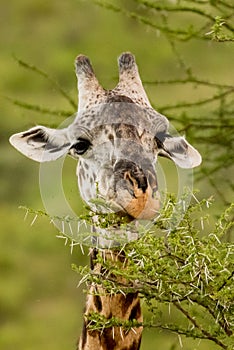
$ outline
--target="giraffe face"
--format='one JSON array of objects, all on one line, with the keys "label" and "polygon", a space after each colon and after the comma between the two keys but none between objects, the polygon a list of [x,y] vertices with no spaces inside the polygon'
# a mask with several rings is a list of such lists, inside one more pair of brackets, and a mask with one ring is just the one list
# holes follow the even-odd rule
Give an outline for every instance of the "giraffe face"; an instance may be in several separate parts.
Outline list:
[{"label": "giraffe face", "polygon": [[114,211],[123,212],[134,218],[150,219],[155,216],[159,208],[159,197],[155,165],[158,155],[166,157],[172,160],[179,166],[185,168],[191,168],[200,164],[202,156],[182,137],[172,137],[169,133],[169,123],[166,117],[158,113],[151,107],[142,85],[134,57],[127,52],[119,57],[119,83],[113,90],[107,91],[102,88],[96,78],[89,60],[84,56],[79,56],[76,60],[76,72],[78,77],[79,103],[78,113],[73,123],[64,129],[52,129],[42,126],[38,126],[24,132],[14,135],[9,139],[12,145],[31,159],[41,162],[55,160],[67,154],[78,159],[77,173],[80,191],[83,198],[93,209],[97,209],[94,200],[99,198],[104,199],[107,205]]},{"label": "giraffe face", "polygon": [[[153,132],[147,127],[148,119],[150,116],[146,109],[129,102],[122,102],[123,96],[120,103],[116,95],[114,102],[103,104],[94,110],[86,111],[85,116],[81,115],[75,120],[74,125],[69,128],[73,131],[77,130],[79,135],[80,125],[82,125],[83,130],[83,134],[76,137],[78,143],[68,151],[74,157],[79,159],[77,171],[80,192],[84,200],[95,209],[95,205],[91,203],[94,198],[103,198],[113,210],[124,212],[135,218],[150,218],[156,215],[159,208],[159,198],[155,166],[158,150],[157,141]],[[94,115],[93,119],[87,118],[87,114]],[[80,142],[81,140],[81,148],[85,145],[85,149],[79,149]],[[141,117],[139,122],[136,121]]]}]

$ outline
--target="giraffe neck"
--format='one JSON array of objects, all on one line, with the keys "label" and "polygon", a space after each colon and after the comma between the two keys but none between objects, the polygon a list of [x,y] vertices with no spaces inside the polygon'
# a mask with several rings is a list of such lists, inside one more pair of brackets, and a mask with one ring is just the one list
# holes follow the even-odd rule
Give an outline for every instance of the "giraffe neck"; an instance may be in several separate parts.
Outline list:
[{"label": "giraffe neck", "polygon": [[[108,319],[115,317],[124,321],[136,319],[138,322],[142,322],[142,317],[139,297],[137,292],[124,294],[120,293],[112,295],[106,293],[102,286],[92,284],[90,287],[86,302],[86,306],[84,314],[84,322],[82,334],[79,341],[78,350],[139,350],[141,341],[142,327],[137,327],[133,328],[129,331],[126,331],[120,327],[105,328],[101,331],[93,330],[88,329],[88,325],[87,316],[91,313],[96,312]],[[91,269],[100,274],[103,267],[98,264],[93,263],[98,253],[102,255],[104,251],[97,251],[97,249],[93,249],[91,253]],[[122,261],[124,269],[123,259],[116,252],[110,251],[105,251],[105,259]]]}]

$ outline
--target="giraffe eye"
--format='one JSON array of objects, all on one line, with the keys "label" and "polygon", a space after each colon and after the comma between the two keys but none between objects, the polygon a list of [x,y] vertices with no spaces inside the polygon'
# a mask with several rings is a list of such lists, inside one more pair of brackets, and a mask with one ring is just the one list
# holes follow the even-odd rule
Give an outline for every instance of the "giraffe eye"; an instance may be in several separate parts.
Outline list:
[{"label": "giraffe eye", "polygon": [[73,145],[72,148],[76,154],[81,155],[85,153],[87,151],[91,144],[90,141],[85,139],[79,138],[76,144]]}]

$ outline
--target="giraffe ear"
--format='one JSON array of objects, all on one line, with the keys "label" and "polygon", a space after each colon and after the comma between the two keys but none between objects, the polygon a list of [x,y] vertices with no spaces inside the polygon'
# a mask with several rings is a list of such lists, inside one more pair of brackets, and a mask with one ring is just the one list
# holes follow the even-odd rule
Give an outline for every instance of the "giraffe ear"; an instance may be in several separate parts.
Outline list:
[{"label": "giraffe ear", "polygon": [[67,135],[67,129],[53,129],[42,126],[37,126],[26,131],[12,135],[9,140],[12,146],[14,146],[16,149],[29,158],[34,160],[40,162],[52,161],[57,159],[68,153],[71,144]]},{"label": "giraffe ear", "polygon": [[159,148],[159,155],[164,156],[173,160],[176,164],[182,168],[192,168],[200,165],[201,164],[202,158],[199,152],[192,146],[186,141],[184,137],[171,137],[170,135],[166,135],[162,142],[160,140],[158,144]]}]

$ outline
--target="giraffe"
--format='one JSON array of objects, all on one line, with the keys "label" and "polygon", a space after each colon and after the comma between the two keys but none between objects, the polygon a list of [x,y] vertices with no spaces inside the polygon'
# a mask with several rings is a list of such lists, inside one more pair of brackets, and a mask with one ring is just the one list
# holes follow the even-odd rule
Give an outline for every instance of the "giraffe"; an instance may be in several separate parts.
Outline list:
[{"label": "giraffe", "polygon": [[[182,168],[192,168],[198,166],[201,162],[201,157],[198,151],[186,141],[184,137],[169,135],[169,123],[166,117],[162,115],[152,108],[141,81],[135,58],[130,52],[122,53],[118,60],[119,74],[119,82],[113,90],[106,90],[99,84],[89,59],[83,55],[79,55],[75,61],[75,67],[78,80],[79,104],[75,120],[68,127],[61,129],[54,129],[43,126],[36,126],[28,130],[12,135],[9,141],[15,148],[28,157],[39,162],[53,161],[68,154],[78,160],[77,173],[79,190],[83,199],[91,208],[94,212],[98,212],[94,199],[101,198],[105,200],[108,207],[118,215],[125,216],[130,220],[153,219],[157,214],[160,207],[160,200],[155,166],[158,156],[166,157]],[[142,316],[140,302],[137,291],[133,293],[110,295],[106,293],[104,288],[95,284],[90,286],[84,313],[84,324],[82,334],[77,346],[78,350],[136,350],[140,348],[142,327],[137,327],[126,333],[122,331],[121,327],[107,328],[100,332],[89,329],[87,319],[90,312],[97,312],[107,318],[116,317],[122,320],[136,320],[142,323]],[[91,269],[100,274],[102,273],[102,267],[96,260],[98,253],[110,261],[119,261],[124,269],[125,257],[120,252],[120,248],[111,249],[110,245],[106,246],[106,241],[98,237],[96,242],[96,247],[91,248]]]}]

